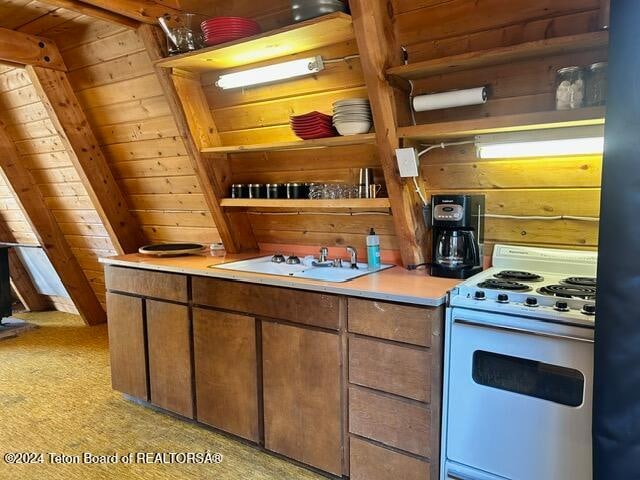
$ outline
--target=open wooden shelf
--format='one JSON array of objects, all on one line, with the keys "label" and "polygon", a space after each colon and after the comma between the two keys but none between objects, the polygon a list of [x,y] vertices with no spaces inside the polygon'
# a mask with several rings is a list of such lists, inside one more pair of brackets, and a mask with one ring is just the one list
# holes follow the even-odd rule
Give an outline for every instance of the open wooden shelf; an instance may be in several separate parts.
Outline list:
[{"label": "open wooden shelf", "polygon": [[214,147],[201,149],[203,153],[239,153],[269,151],[296,150],[319,148],[323,148],[375,143],[376,139],[375,132],[366,134],[332,137],[309,140],[305,140],[248,145]]},{"label": "open wooden shelf", "polygon": [[159,66],[169,68],[176,68],[191,71],[220,70],[237,67],[312,50],[353,39],[354,35],[351,17],[341,12],[336,12],[279,29],[219,45],[209,47],[188,53],[165,58],[154,62]]},{"label": "open wooden shelf", "polygon": [[265,208],[317,209],[355,209],[362,210],[390,208],[390,198],[360,199],[318,200],[304,199],[236,199],[227,198],[220,201],[220,206],[226,207]]},{"label": "open wooden shelf", "polygon": [[486,117],[476,119],[460,120],[434,123],[398,128],[398,134],[401,138],[419,140],[435,140],[470,137],[482,134],[545,129],[604,124],[606,107],[591,107],[572,110],[549,111]]},{"label": "open wooden shelf", "polygon": [[556,55],[572,53],[606,47],[608,43],[608,32],[594,32],[590,33],[559,37],[485,50],[466,53],[394,67],[387,70],[387,76],[398,77],[409,80],[413,80],[430,76],[479,68]]}]

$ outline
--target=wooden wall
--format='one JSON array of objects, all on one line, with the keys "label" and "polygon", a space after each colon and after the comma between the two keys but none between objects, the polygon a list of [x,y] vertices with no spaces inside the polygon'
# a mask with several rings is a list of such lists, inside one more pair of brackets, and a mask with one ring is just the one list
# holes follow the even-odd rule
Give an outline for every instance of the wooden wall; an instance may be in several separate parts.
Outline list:
[{"label": "wooden wall", "polygon": [[[102,268],[97,259],[101,256],[111,255],[115,253],[109,237],[82,184],[71,162],[61,139],[56,132],[26,72],[22,68],[5,67],[0,74],[0,101],[1,117],[23,161],[38,185],[47,205],[57,220],[60,228],[101,302],[105,300]],[[2,216],[17,242],[37,243],[36,237],[20,211],[8,188],[3,187]],[[61,309],[68,310],[68,302],[60,301]]]},{"label": "wooden wall", "polygon": [[[584,33],[598,30],[600,0],[542,0],[535,2],[504,0],[393,0],[395,30],[400,45],[407,47],[410,63],[552,37]],[[599,211],[601,157],[494,160],[477,160],[473,145],[432,152],[423,157],[421,172],[423,184],[428,193],[470,192],[486,194],[488,213],[516,216],[575,216],[598,217]],[[416,114],[417,124],[508,114],[553,110],[555,106],[555,73],[558,68],[570,65],[586,65],[607,59],[606,49],[598,49],[584,53],[564,55],[430,77],[415,82],[416,94],[437,92],[488,85],[491,99],[484,105]],[[593,248],[597,246],[598,223],[572,220],[497,219],[487,218],[487,243],[505,242],[576,248]]]},{"label": "wooden wall", "polygon": [[130,207],[142,226],[146,239],[151,242],[172,241],[194,241],[208,243],[220,241],[219,236],[205,203],[174,121],[147,54],[136,32],[104,22],[82,17],[65,23],[46,33],[57,42],[67,65],[71,82],[103,149],[106,157],[121,188],[127,197]]}]

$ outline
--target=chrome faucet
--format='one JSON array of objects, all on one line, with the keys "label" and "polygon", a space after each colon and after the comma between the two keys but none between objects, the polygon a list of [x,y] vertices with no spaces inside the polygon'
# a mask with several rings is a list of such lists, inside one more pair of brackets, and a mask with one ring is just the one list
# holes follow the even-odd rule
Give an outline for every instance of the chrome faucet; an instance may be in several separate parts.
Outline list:
[{"label": "chrome faucet", "polygon": [[319,263],[323,263],[327,261],[328,259],[328,254],[329,252],[327,247],[321,247],[320,251],[319,262]]},{"label": "chrome faucet", "polygon": [[356,248],[351,246],[347,246],[346,249],[347,253],[351,254],[350,255],[350,268],[354,269],[358,269],[357,252]]}]

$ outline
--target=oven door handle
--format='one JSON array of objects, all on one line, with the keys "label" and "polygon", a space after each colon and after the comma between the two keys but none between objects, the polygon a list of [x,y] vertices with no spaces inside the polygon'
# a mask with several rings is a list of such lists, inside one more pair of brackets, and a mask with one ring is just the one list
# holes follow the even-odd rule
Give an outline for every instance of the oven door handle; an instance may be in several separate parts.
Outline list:
[{"label": "oven door handle", "polygon": [[492,323],[486,322],[488,323],[462,319],[455,319],[454,323],[490,329],[495,329],[505,331],[532,335],[544,337],[557,338],[588,343],[595,343],[592,339],[577,337],[579,336],[566,335],[549,332],[544,332],[528,329]]}]

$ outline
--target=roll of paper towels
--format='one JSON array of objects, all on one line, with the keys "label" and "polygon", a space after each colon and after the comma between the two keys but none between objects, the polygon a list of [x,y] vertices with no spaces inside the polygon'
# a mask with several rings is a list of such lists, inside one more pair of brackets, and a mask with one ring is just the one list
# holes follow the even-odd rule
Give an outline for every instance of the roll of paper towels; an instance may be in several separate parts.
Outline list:
[{"label": "roll of paper towels", "polygon": [[416,96],[413,100],[414,111],[419,112],[472,105],[483,104],[487,102],[487,92],[486,87],[480,87],[469,89],[433,94]]}]

